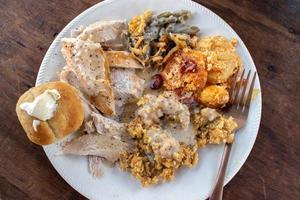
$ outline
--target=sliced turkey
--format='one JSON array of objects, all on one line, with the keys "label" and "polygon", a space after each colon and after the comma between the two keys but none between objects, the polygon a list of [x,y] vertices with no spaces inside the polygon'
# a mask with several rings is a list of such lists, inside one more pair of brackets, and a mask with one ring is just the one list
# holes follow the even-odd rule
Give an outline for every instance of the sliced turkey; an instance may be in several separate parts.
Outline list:
[{"label": "sliced turkey", "polygon": [[60,81],[65,82],[71,85],[79,90],[80,94],[80,96],[79,94],[83,107],[84,107],[85,121],[89,120],[91,117],[92,112],[97,113],[99,113],[95,106],[91,104],[89,100],[87,98],[81,91],[82,91],[80,86],[78,78],[76,74],[73,69],[67,66],[66,65],[60,73],[59,76]]},{"label": "sliced turkey", "polygon": [[98,156],[104,158],[111,163],[115,163],[118,160],[121,153],[130,150],[130,146],[126,143],[108,136],[103,135],[99,134],[86,134],[74,139],[69,142],[68,142],[63,146],[62,151],[65,154],[83,155],[85,156],[89,155]]},{"label": "sliced turkey", "polygon": [[116,116],[120,116],[123,112],[124,104],[135,101],[141,98],[142,95],[145,88],[145,80],[137,76],[134,69],[133,69],[112,68],[110,76],[111,76],[112,85],[115,97],[115,104]]},{"label": "sliced turkey", "polygon": [[99,110],[105,114],[109,115],[113,115],[115,112],[114,97],[111,85],[110,83],[109,66],[104,53],[102,49],[100,44],[89,41],[84,41],[79,39],[73,38],[62,38],[62,53],[65,59],[67,64],[74,72],[78,78],[80,87],[85,94],[90,97],[92,102]]},{"label": "sliced turkey", "polygon": [[143,67],[136,59],[132,57],[132,56],[129,52],[123,51],[106,51],[106,56],[108,60],[110,67],[128,68],[135,69],[142,69]]},{"label": "sliced turkey", "polygon": [[111,68],[111,74],[110,74],[113,90],[115,94],[116,99],[120,98],[129,101],[129,102],[137,100],[141,97],[145,88],[145,80],[136,75],[134,70],[132,69]]},{"label": "sliced turkey", "polygon": [[102,176],[103,172],[102,173],[103,162],[103,158],[102,158],[98,156],[88,156],[89,171],[93,176],[98,178]]},{"label": "sliced turkey", "polygon": [[102,46],[106,48],[113,49],[122,49],[123,45],[122,33],[126,30],[126,25],[125,21],[117,20],[114,20],[110,21],[103,21],[94,23],[86,27],[78,37],[79,39],[84,40],[88,40],[94,42],[101,43]]},{"label": "sliced turkey", "polygon": [[120,123],[112,119],[105,117],[100,114],[94,113],[91,114],[91,115],[93,122],[94,125],[97,132],[104,135],[116,138],[117,139],[126,138],[127,132],[127,128],[126,124],[122,123]]}]

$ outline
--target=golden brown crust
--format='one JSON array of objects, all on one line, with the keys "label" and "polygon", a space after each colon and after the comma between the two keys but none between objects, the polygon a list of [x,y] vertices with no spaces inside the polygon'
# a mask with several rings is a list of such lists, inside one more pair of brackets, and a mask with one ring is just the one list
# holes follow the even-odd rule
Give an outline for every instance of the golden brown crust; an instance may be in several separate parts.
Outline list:
[{"label": "golden brown crust", "polygon": [[[206,85],[207,77],[207,72],[205,66],[205,57],[201,53],[201,52],[185,48],[174,53],[172,57],[168,60],[162,73],[164,80],[164,85],[168,90],[172,90],[180,88],[183,88],[184,91],[192,91],[201,90]],[[194,73],[188,70],[182,70],[182,66],[186,64],[186,66],[191,65],[196,65],[196,69]]]},{"label": "golden brown crust", "polygon": [[94,97],[92,97],[93,101],[98,109],[102,112],[107,115],[115,115],[115,104],[114,95],[111,84],[110,75],[110,68],[108,60],[106,57],[106,55],[102,49],[100,50],[105,58],[105,64],[104,62],[105,71],[105,79],[107,82],[108,83],[104,86],[108,88],[107,89],[105,93],[103,94],[100,93],[98,96]]},{"label": "golden brown crust", "polygon": [[20,104],[24,102],[31,102],[35,99],[34,98],[33,94],[31,93],[33,88],[31,88],[31,89],[24,93],[19,99],[16,106],[16,110],[18,118],[29,139],[33,142],[37,144],[48,144],[53,143],[56,139],[54,134],[51,129],[46,122],[41,122],[36,132],[33,129],[32,122],[35,118],[30,116],[24,111],[19,108]]},{"label": "golden brown crust", "polygon": [[236,50],[236,44],[238,40],[234,39],[230,41],[222,36],[212,36],[208,37],[204,37],[199,40],[197,44],[197,49],[203,53],[207,57],[208,83],[213,84],[226,83],[231,76],[235,73],[242,67],[242,63],[240,58]]},{"label": "golden brown crust", "polygon": [[105,70],[105,80],[103,83],[103,88],[106,88],[105,91],[101,92],[96,96],[94,96],[90,98],[92,102],[96,107],[98,109],[103,113],[107,115],[115,115],[115,102],[114,95],[111,84],[110,75],[110,68],[109,63],[103,50],[101,48],[101,53],[105,58],[104,66]]},{"label": "golden brown crust", "polygon": [[228,104],[229,98],[229,94],[225,86],[215,85],[211,85],[204,88],[203,91],[198,92],[195,96],[196,100],[200,102],[204,105],[211,108],[220,108],[224,107],[227,102]]},{"label": "golden brown crust", "polygon": [[110,66],[113,67],[127,68],[138,69],[142,69],[143,67],[138,61],[133,58],[132,54],[129,53],[125,51],[106,51],[106,57],[108,61]]},{"label": "golden brown crust", "polygon": [[106,115],[114,115],[115,113],[115,105],[114,100],[112,96],[108,97],[101,95],[97,95],[99,96],[91,97],[91,100],[96,107],[98,109],[103,113]]},{"label": "golden brown crust", "polygon": [[[32,88],[23,94],[19,99],[16,106],[16,110],[18,118],[28,137],[31,141],[37,144],[41,145],[45,145],[50,144],[54,142],[58,139],[62,138],[71,133],[77,130],[81,125],[83,121],[84,117],[84,112],[82,104],[79,96],[76,89],[70,85],[66,83],[60,82],[51,82]],[[52,118],[46,121],[41,121],[40,125],[37,126],[37,131],[34,131],[32,125],[33,120],[36,118],[29,115],[24,111],[19,108],[20,104],[24,102],[32,102],[34,98],[43,93],[46,89],[57,89],[62,97],[57,101],[58,104],[57,109]]]}]

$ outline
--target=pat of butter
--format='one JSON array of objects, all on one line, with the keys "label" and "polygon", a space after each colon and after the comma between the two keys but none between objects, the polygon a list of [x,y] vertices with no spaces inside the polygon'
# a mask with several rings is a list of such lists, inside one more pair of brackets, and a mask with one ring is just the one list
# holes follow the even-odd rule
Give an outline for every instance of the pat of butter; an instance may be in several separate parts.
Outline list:
[{"label": "pat of butter", "polygon": [[33,102],[25,102],[20,105],[20,108],[25,111],[26,111],[28,115],[35,117],[40,120],[45,121],[52,118],[57,107],[57,100],[61,97],[59,93],[56,89],[50,89],[52,90],[47,90],[35,98]]}]

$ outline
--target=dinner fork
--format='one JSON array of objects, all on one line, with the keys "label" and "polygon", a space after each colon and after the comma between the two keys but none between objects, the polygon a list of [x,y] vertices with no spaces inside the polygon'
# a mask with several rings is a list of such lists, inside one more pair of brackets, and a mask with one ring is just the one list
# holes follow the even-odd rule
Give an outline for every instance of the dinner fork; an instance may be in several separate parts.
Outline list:
[{"label": "dinner fork", "polygon": [[[233,117],[237,123],[238,126],[235,130],[235,132],[244,127],[246,123],[249,111],[256,75],[256,71],[252,78],[250,86],[248,90],[247,89],[248,84],[250,81],[251,70],[249,70],[246,79],[244,79],[245,69],[244,69],[241,74],[237,73],[234,76],[231,85],[229,93],[229,106],[226,107],[224,112],[229,116]],[[208,200],[222,200],[223,191],[224,179],[227,166],[230,155],[232,144],[225,143],[225,145],[221,163],[215,183],[210,196]]]}]

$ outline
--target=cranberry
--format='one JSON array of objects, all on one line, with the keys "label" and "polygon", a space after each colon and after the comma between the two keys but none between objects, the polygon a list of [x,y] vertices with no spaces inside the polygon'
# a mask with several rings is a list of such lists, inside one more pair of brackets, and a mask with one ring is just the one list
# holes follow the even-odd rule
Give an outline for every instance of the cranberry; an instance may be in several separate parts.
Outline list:
[{"label": "cranberry", "polygon": [[156,75],[152,76],[152,80],[150,82],[150,88],[153,89],[158,89],[162,87],[163,83],[163,79],[161,75],[159,74],[154,74]]},{"label": "cranberry", "polygon": [[195,61],[190,59],[186,60],[180,65],[180,71],[182,74],[185,73],[190,73],[188,72],[195,73],[197,70],[197,65]]},{"label": "cranberry", "polygon": [[176,96],[180,96],[178,97],[182,96],[183,92],[183,88],[177,88],[173,91],[178,95]]}]

